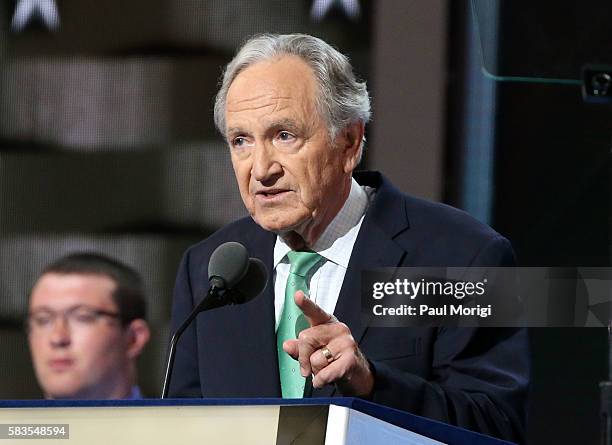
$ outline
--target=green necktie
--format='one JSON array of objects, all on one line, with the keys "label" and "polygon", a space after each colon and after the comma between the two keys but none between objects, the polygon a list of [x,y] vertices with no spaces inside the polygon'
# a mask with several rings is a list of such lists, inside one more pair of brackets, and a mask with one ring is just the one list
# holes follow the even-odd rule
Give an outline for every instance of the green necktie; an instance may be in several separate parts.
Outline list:
[{"label": "green necktie", "polygon": [[301,311],[295,303],[294,296],[297,291],[302,290],[307,296],[309,292],[306,279],[309,271],[323,258],[315,252],[305,252],[291,251],[287,253],[291,266],[285,291],[285,298],[283,310],[277,333],[277,344],[282,398],[303,398],[305,378],[300,375],[299,362],[295,360],[283,350],[282,345],[285,340],[297,338],[298,333],[309,325],[306,321]]}]

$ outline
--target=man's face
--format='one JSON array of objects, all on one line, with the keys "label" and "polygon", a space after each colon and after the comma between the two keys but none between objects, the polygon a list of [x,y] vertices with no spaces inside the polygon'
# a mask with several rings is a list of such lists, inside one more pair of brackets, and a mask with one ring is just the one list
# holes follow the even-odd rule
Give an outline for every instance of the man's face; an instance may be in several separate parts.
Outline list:
[{"label": "man's face", "polygon": [[111,296],[117,285],[111,278],[101,275],[60,274],[48,273],[41,277],[32,291],[29,310],[29,344],[37,378],[46,396],[53,398],[106,398],[113,393],[113,389],[125,384],[127,378],[127,338],[119,320],[109,314],[118,314],[118,309]]},{"label": "man's face", "polygon": [[242,198],[253,219],[264,229],[280,233],[296,231],[307,241],[317,237],[340,209],[350,189],[350,175],[356,163],[356,154],[347,148],[343,134],[330,143],[327,126],[315,106],[317,87],[313,72],[305,62],[294,56],[285,56],[275,60],[256,63],[239,74],[228,89],[226,111],[226,136],[230,146],[232,162]]}]

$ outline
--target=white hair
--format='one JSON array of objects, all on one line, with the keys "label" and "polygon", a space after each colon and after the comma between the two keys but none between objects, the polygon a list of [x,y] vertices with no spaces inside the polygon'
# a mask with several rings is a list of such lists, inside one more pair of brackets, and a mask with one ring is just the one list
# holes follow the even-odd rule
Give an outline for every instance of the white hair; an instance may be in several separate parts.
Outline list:
[{"label": "white hair", "polygon": [[226,67],[223,74],[220,88],[216,96],[214,108],[214,120],[217,128],[224,136],[226,130],[225,114],[227,94],[231,84],[242,71],[256,63],[277,58],[286,55],[298,56],[308,64],[313,71],[318,87],[315,103],[319,112],[327,123],[330,140],[334,139],[338,132],[355,122],[367,123],[371,116],[369,95],[365,83],[357,79],[347,57],[319,38],[304,34],[290,34],[286,35],[262,34],[250,38],[241,48],[235,57]]}]

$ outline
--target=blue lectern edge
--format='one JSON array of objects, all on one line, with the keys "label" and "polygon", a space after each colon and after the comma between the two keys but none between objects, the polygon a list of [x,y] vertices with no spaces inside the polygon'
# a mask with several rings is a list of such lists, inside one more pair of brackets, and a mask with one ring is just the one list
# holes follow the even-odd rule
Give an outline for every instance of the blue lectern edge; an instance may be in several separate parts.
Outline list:
[{"label": "blue lectern edge", "polygon": [[456,444],[485,445],[512,445],[512,443],[437,421],[392,408],[376,404],[359,398],[342,397],[330,398],[283,399],[277,398],[245,398],[241,399],[219,398],[208,398],[202,399],[192,398],[170,399],[105,400],[0,400],[0,409],[7,408],[22,408],[67,407],[71,408],[88,407],[138,407],[161,406],[218,406],[273,405],[288,406],[292,405],[323,406],[331,404],[350,408],[394,425],[442,442]]}]

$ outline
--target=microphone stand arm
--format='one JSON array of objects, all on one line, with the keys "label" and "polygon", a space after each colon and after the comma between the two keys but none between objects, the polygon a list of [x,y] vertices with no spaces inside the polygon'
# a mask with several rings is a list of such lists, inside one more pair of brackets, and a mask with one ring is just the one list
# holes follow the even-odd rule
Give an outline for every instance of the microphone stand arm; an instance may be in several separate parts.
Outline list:
[{"label": "microphone stand arm", "polygon": [[224,305],[223,297],[225,293],[224,287],[218,286],[219,285],[212,280],[212,285],[207,294],[194,308],[185,321],[183,322],[172,336],[170,341],[167,364],[164,379],[161,399],[167,398],[176,352],[176,345],[181,336],[186,329],[197,315],[201,312],[219,307]]}]

